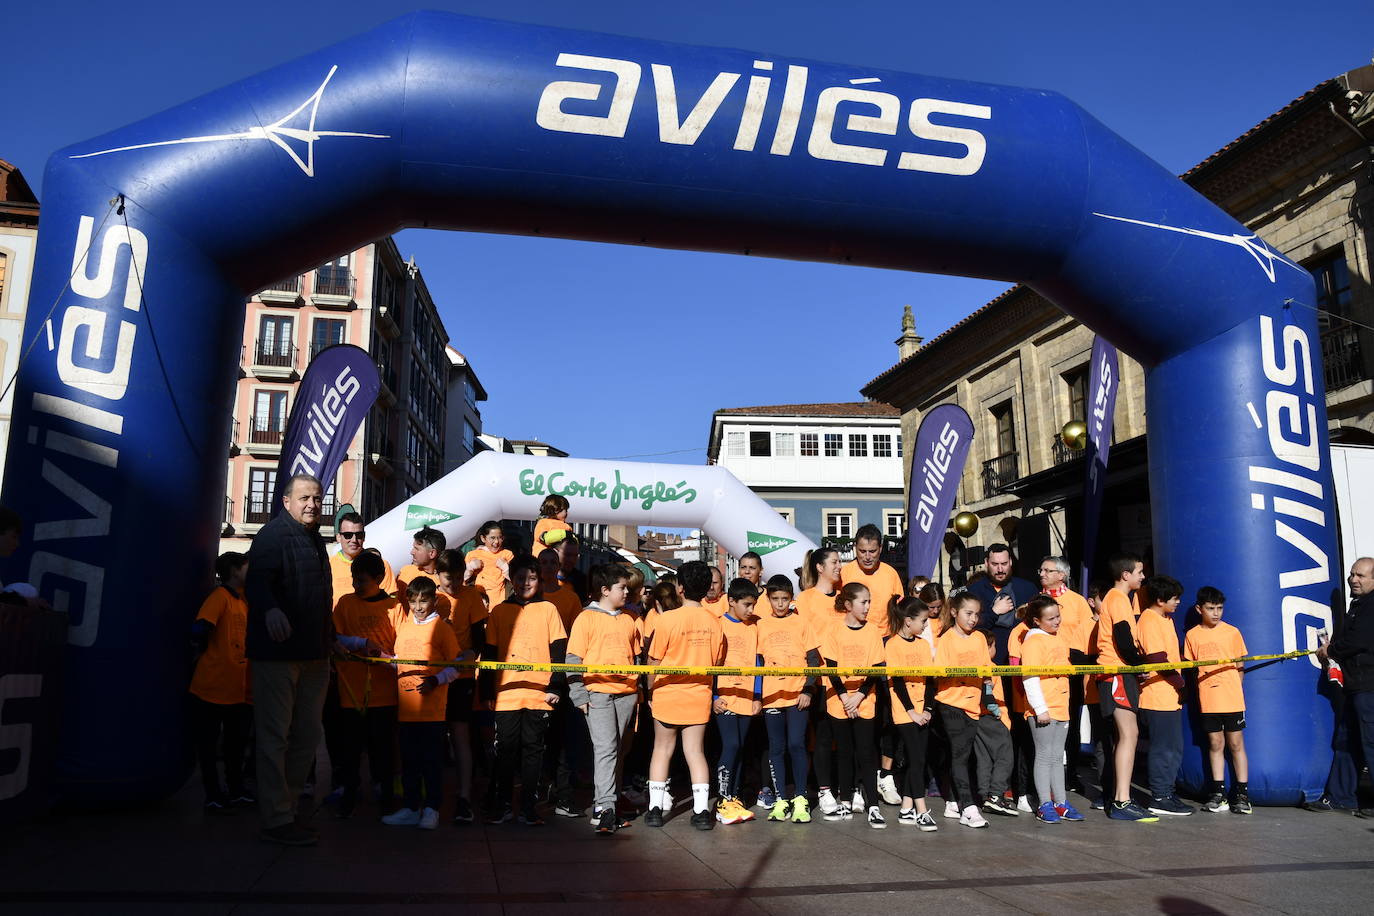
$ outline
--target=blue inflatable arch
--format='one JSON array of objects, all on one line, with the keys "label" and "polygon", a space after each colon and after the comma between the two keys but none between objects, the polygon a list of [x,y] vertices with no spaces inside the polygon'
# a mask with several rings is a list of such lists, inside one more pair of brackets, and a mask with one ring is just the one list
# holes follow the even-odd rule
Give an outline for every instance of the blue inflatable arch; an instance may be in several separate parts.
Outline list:
[{"label": "blue inflatable arch", "polygon": [[[968,275],[1028,283],[1146,365],[1156,563],[1192,588],[1211,581],[1230,595],[1228,611],[1256,652],[1308,647],[1330,618],[1336,550],[1324,403],[1314,312],[1289,303],[1314,301],[1311,277],[1065,98],[1048,92],[421,12],[58,154],[48,164],[38,260],[26,336],[40,341],[18,379],[5,501],[29,520],[28,579],[73,616],[60,777],[69,794],[130,800],[173,791],[189,767],[182,723],[185,627],[216,549],[229,415],[246,294],[365,241],[410,226],[562,237]],[[1303,661],[1268,667],[1248,678],[1253,797],[1288,804],[1320,789],[1328,761],[1330,711],[1313,690],[1318,673]]]}]

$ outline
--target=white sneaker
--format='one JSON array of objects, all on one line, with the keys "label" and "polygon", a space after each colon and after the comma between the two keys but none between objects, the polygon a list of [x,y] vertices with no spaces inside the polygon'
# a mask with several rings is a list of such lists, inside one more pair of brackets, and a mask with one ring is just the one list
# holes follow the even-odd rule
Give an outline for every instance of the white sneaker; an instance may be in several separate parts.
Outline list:
[{"label": "white sneaker", "polygon": [[391,814],[381,818],[382,823],[391,826],[416,826],[420,824],[422,815],[419,810],[406,808],[402,808]]},{"label": "white sneaker", "polygon": [[971,805],[964,809],[962,814],[959,819],[961,825],[974,828],[983,828],[988,826],[988,823],[979,810],[977,806]]},{"label": "white sneaker", "polygon": [[917,822],[917,813],[914,809],[900,809],[898,816],[898,821],[899,825],[908,826],[915,826]]},{"label": "white sneaker", "polygon": [[1018,797],[1016,808],[1019,811],[1027,813],[1031,813],[1033,810],[1027,795],[1022,795]]},{"label": "white sneaker", "polygon": [[960,819],[960,809],[955,801],[951,800],[945,802],[943,817],[947,819]]},{"label": "white sneaker", "polygon": [[865,806],[865,801],[862,790],[856,787],[852,796],[851,805],[850,805],[853,810],[864,810]]},{"label": "white sneaker", "polygon": [[428,830],[432,830],[437,828],[439,820],[439,815],[438,811],[429,807],[423,809],[416,826],[420,829]]},{"label": "white sneaker", "polygon": [[877,788],[880,799],[883,803],[892,806],[901,806],[901,797],[896,788],[894,775],[890,774],[886,776],[879,776],[877,780]]},{"label": "white sneaker", "polygon": [[876,829],[884,829],[887,825],[886,821],[880,810],[879,806],[873,805],[868,808],[867,816],[867,820],[870,827]]},{"label": "white sneaker", "polygon": [[818,796],[818,806],[824,815],[830,815],[837,812],[839,805],[834,795],[830,789],[826,788],[820,790]]}]

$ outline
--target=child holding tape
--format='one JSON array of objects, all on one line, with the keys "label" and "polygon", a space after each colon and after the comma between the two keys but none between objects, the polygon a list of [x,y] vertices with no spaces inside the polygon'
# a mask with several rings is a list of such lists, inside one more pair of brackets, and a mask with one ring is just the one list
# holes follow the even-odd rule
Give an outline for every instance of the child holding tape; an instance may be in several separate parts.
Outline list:
[{"label": "child holding tape", "polygon": [[[1065,784],[1065,770],[1061,763],[1069,724],[1069,676],[1065,675],[1024,676],[1022,683],[1028,708],[1025,713],[1034,743],[1034,782],[1039,804],[1035,816],[1043,823],[1055,824],[1064,821],[1083,821],[1083,816],[1068,802]],[[1025,621],[1029,627],[1020,647],[1020,663],[1030,667],[1064,666],[1069,664],[1069,646],[1060,636],[1061,611],[1055,599],[1042,595],[1031,599],[1026,606]]]},{"label": "child holding tape", "polygon": [[[767,820],[776,822],[790,820],[794,823],[811,822],[810,806],[806,795],[810,763],[806,745],[809,713],[815,679],[797,676],[777,677],[764,676],[762,687],[763,716],[769,739],[769,773],[775,798]],[[821,666],[820,639],[792,605],[793,585],[786,576],[778,575],[769,579],[766,588],[768,607],[758,620],[758,647],[762,666],[774,668]],[[786,765],[791,759],[793,792],[788,802]]]},{"label": "child holding tape", "polygon": [[[867,820],[870,828],[883,829],[887,823],[878,806],[876,758],[876,693],[881,679],[873,676],[851,675],[847,676],[831,675],[827,677],[826,716],[836,743],[840,793],[836,811],[825,814],[825,820],[846,820],[852,816],[851,797],[867,806]],[[882,639],[877,627],[869,624],[870,592],[862,585],[852,583],[839,589],[833,607],[844,616],[832,624],[821,638],[821,654],[827,667],[836,668],[882,667],[885,663]],[[856,782],[862,786],[862,794],[856,793]]]},{"label": "child holding tape", "polygon": [[[906,750],[906,767],[898,824],[915,826],[923,832],[935,832],[939,827],[927,809],[925,767],[929,735],[931,731],[934,679],[918,676],[889,676],[891,715]],[[922,637],[929,628],[928,607],[918,598],[899,599],[894,596],[888,608],[888,629],[891,634],[884,643],[887,668],[929,667],[934,664],[933,645]]]},{"label": "child holding tape", "polygon": [[[954,798],[960,810],[959,824],[973,828],[985,828],[988,824],[981,814],[969,779],[969,767],[975,738],[982,720],[984,686],[988,678],[973,675],[941,677],[936,695],[941,720],[950,748],[951,770]],[[969,668],[991,666],[987,640],[976,628],[981,614],[981,602],[968,592],[956,592],[946,604],[946,613],[952,615],[951,624],[938,639],[935,663],[940,667]]]},{"label": "child holding tape", "polygon": [[[1244,744],[1245,704],[1242,685],[1243,671],[1241,665],[1220,665],[1200,668],[1197,674],[1197,687],[1202,727],[1208,738],[1208,757],[1211,779],[1204,811],[1214,813],[1229,811],[1239,814],[1252,814],[1253,810],[1248,795],[1248,758]],[[1225,595],[1215,587],[1205,586],[1198,589],[1196,600],[1200,623],[1188,630],[1185,639],[1183,657],[1190,660],[1245,657],[1248,653],[1242,634],[1236,627],[1223,622]],[[1229,801],[1225,793],[1225,754],[1230,750],[1234,783]]]},{"label": "child holding tape", "polygon": [[[717,768],[718,796],[716,818],[721,824],[730,825],[754,819],[754,815],[738,798],[741,756],[750,730],[761,710],[762,677],[718,675],[715,679],[712,709],[721,744]],[[755,621],[755,605],[759,595],[756,587],[746,579],[736,578],[726,589],[727,611],[719,618],[725,647],[722,664],[731,667],[751,667],[758,664],[758,632]]]}]

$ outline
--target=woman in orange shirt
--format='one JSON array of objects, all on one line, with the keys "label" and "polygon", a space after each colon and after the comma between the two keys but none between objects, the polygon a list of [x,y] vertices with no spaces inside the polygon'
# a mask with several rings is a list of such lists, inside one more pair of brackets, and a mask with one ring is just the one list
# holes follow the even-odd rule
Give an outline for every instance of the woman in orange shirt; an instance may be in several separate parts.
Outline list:
[{"label": "woman in orange shirt", "polygon": [[[876,775],[876,698],[881,678],[873,676],[831,676],[827,678],[825,714],[836,743],[840,794],[836,810],[825,815],[826,820],[843,820],[852,816],[851,800],[867,807],[867,820],[870,828],[885,829],[886,822],[879,808]],[[835,596],[834,609],[844,615],[821,636],[821,654],[827,667],[882,667],[885,663],[882,640],[877,626],[868,623],[871,595],[867,588],[857,583],[849,583]],[[855,791],[857,765],[863,795]]]},{"label": "woman in orange shirt", "polygon": [[835,595],[841,584],[841,562],[839,552],[830,548],[820,548],[806,554],[802,568],[801,581],[802,591],[796,597],[795,602],[798,612],[818,636],[834,621],[842,615],[835,613]]},{"label": "woman in orange shirt", "polygon": [[[1041,822],[1082,821],[1084,817],[1068,802],[1061,759],[1070,723],[1069,675],[1023,677],[1022,687],[1026,708],[1024,714],[1032,730],[1034,745],[1034,781],[1039,804],[1035,815]],[[1069,645],[1060,637],[1061,611],[1055,599],[1042,595],[1031,599],[1025,607],[1025,623],[1029,626],[1018,652],[1022,664],[1032,667],[1062,666],[1069,664]]]},{"label": "woman in orange shirt", "polygon": [[[252,720],[252,708],[248,701],[248,665],[244,653],[247,607],[242,594],[247,568],[247,554],[228,552],[216,558],[216,573],[221,584],[204,600],[192,628],[193,645],[200,651],[190,689],[193,699],[193,728],[205,794],[205,810],[210,813],[224,813],[230,806],[254,803],[243,785],[244,751]],[[223,734],[224,768],[227,791],[219,784],[217,751]]]}]

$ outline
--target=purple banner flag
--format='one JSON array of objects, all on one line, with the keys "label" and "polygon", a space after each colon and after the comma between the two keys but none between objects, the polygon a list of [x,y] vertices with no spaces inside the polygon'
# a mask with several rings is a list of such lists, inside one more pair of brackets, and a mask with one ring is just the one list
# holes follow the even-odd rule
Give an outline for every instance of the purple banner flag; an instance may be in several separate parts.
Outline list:
[{"label": "purple banner flag", "polygon": [[311,361],[299,387],[284,437],[272,505],[272,515],[280,511],[286,483],[294,474],[308,474],[318,478],[328,490],[352,440],[374,402],[380,389],[379,373],[370,355],[358,346],[343,344],[324,348]]},{"label": "purple banner flag", "polygon": [[958,405],[943,404],[925,414],[913,449],[907,520],[907,576],[929,575],[934,572],[975,429],[969,415]]},{"label": "purple banner flag", "polygon": [[1084,537],[1079,591],[1086,593],[1091,576],[1112,436],[1112,427],[1119,382],[1117,348],[1100,336],[1095,336],[1089,369],[1087,400],[1090,415],[1086,418],[1088,430],[1085,459],[1086,471],[1084,495]]}]

